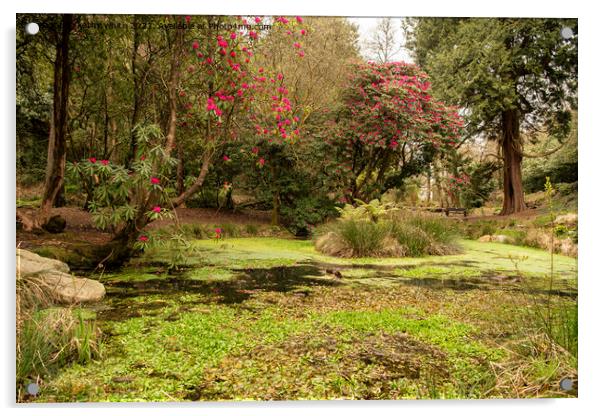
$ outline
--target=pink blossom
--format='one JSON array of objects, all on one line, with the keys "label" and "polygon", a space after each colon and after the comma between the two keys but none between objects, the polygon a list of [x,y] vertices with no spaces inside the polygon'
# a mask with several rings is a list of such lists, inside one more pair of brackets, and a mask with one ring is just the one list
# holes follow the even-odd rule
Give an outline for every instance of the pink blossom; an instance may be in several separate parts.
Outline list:
[{"label": "pink blossom", "polygon": [[206,110],[209,111],[215,110],[217,107],[213,99],[212,98],[208,98],[207,101],[207,105]]},{"label": "pink blossom", "polygon": [[105,166],[107,166],[109,163],[109,161],[107,160],[101,160],[101,163]]},{"label": "pink blossom", "polygon": [[97,159],[94,157],[92,157],[88,159],[89,161],[90,162],[94,164],[95,162],[96,164]]},{"label": "pink blossom", "polygon": [[230,35],[230,39],[234,40],[234,38],[235,40],[237,36],[236,33],[232,32]]},{"label": "pink blossom", "polygon": [[156,177],[151,177],[151,183],[155,185],[161,184],[160,183],[160,179]]},{"label": "pink blossom", "polygon": [[192,44],[193,51],[194,50],[200,49],[199,48],[199,43],[196,41],[195,40]]},{"label": "pink blossom", "polygon": [[298,16],[296,16],[296,19],[298,23],[302,23],[303,21],[302,17]]},{"label": "pink blossom", "polygon": [[156,213],[160,213],[161,212],[161,208],[160,206],[157,206],[153,207],[152,211]]},{"label": "pink blossom", "polygon": [[226,155],[224,155],[223,158],[223,160],[227,162],[231,160],[231,158],[230,158]]},{"label": "pink blossom", "polygon": [[143,242],[147,242],[149,238],[145,235],[140,235],[138,239],[139,241]]},{"label": "pink blossom", "polygon": [[306,56],[305,55],[304,51],[299,51],[298,54],[298,56],[302,58],[302,57]]},{"label": "pink blossom", "polygon": [[260,158],[258,162],[261,167],[263,167],[265,164],[265,160],[264,158]]}]

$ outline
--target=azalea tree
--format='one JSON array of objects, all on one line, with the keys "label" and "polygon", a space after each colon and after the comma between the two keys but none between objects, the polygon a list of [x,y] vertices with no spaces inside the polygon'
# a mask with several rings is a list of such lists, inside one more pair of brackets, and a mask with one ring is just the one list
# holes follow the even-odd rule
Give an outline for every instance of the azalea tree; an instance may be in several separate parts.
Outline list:
[{"label": "azalea tree", "polygon": [[[262,68],[273,68],[278,71],[276,83],[283,81],[287,88],[279,87],[277,92],[282,95],[283,105],[278,104],[273,95],[270,102],[261,103],[265,109],[257,113],[264,118],[263,125],[273,123],[278,130],[274,137],[263,136],[257,124],[253,126],[255,135],[253,145],[264,162],[265,168],[257,170],[257,183],[262,194],[271,198],[272,224],[279,225],[281,213],[286,225],[295,233],[305,233],[311,225],[321,221],[335,209],[326,194],[334,192],[339,182],[333,174],[337,162],[323,156],[331,152],[330,145],[324,141],[324,125],[331,108],[337,104],[347,74],[349,61],[358,59],[357,38],[357,29],[345,20],[322,18],[306,18],[296,21],[302,25],[295,27],[283,27],[270,31],[258,48],[257,64]],[[292,135],[282,135],[284,126],[293,126]],[[293,112],[285,111],[292,107]]]},{"label": "azalea tree", "polygon": [[426,168],[436,153],[452,149],[458,143],[463,123],[455,108],[447,106],[431,96],[428,76],[416,65],[399,62],[379,64],[375,63],[355,64],[343,97],[343,105],[337,116],[333,140],[338,145],[341,164],[339,168],[349,174],[347,194],[353,199],[368,200],[383,193],[389,189],[400,186],[405,178],[419,173]]}]

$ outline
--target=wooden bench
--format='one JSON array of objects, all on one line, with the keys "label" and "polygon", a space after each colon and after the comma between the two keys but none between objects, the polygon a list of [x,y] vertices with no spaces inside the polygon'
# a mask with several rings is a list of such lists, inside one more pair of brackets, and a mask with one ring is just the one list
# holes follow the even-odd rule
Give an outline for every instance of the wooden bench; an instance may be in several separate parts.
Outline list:
[{"label": "wooden bench", "polygon": [[445,208],[445,212],[446,216],[449,216],[451,212],[452,213],[462,213],[465,218],[467,215],[467,209],[465,208],[457,208],[447,207],[449,208]]}]

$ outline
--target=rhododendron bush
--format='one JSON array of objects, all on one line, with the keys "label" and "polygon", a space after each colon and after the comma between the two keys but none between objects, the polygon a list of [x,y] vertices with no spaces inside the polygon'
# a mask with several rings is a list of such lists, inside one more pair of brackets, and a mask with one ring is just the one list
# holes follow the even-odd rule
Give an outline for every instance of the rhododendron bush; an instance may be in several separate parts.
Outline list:
[{"label": "rhododendron bush", "polygon": [[[162,37],[152,33],[153,41],[165,42],[166,50],[156,58],[161,60],[161,66],[151,67],[146,72],[160,76],[161,83],[152,85],[153,101],[159,88],[166,88],[164,121],[153,124],[140,122],[133,128],[141,131],[132,135],[131,152],[124,165],[94,156],[71,166],[72,173],[79,178],[88,199],[87,207],[93,214],[96,225],[114,232],[117,246],[133,248],[150,246],[156,241],[144,228],[149,222],[171,215],[171,210],[185,202],[200,189],[210,168],[215,164],[228,164],[233,161],[227,150],[233,144],[243,145],[241,134],[249,131],[248,126],[253,126],[253,134],[266,143],[292,141],[299,136],[299,118],[289,97],[284,73],[273,68],[263,68],[254,63],[256,45],[267,35],[261,29],[268,26],[271,31],[290,31],[290,51],[298,59],[302,59],[303,19],[282,17],[177,16],[161,18],[171,25]],[[195,178],[174,186],[173,167],[179,163],[178,176],[187,171]],[[259,150],[247,154],[259,169],[269,162]],[[108,254],[116,251],[115,243]],[[161,130],[156,124],[166,126]]]},{"label": "rhododendron bush", "polygon": [[447,106],[430,95],[430,83],[426,74],[417,65],[400,62],[383,64],[369,63],[355,64],[343,97],[343,105],[339,113],[332,140],[338,145],[341,159],[341,168],[350,174],[348,194],[355,198],[367,199],[401,184],[402,179],[421,172],[437,153],[443,153],[454,148],[459,140],[463,123],[455,108]]}]

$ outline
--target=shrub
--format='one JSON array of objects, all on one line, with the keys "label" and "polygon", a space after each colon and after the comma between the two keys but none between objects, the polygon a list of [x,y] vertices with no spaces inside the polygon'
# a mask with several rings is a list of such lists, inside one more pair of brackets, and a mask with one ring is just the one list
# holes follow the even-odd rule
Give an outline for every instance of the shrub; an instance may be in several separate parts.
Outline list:
[{"label": "shrub", "polygon": [[224,236],[232,238],[240,236],[240,232],[239,228],[236,224],[228,223],[224,223],[218,228],[221,228],[224,235]]},{"label": "shrub", "polygon": [[471,239],[477,239],[485,235],[492,235],[496,234],[500,225],[499,221],[487,220],[478,220],[476,221],[468,221],[463,224],[461,228],[462,234]]},{"label": "shrub", "polygon": [[405,249],[406,256],[417,257],[427,253],[431,243],[431,239],[427,233],[423,229],[407,223],[393,223],[391,231],[394,237]]},{"label": "shrub", "polygon": [[259,234],[259,228],[256,224],[252,224],[250,223],[245,225],[245,232],[246,234],[251,236],[255,236]]},{"label": "shrub", "polygon": [[23,319],[19,333],[17,349],[17,381],[21,383],[28,379],[42,378],[70,362],[86,363],[101,356],[99,337],[100,331],[94,322],[85,321],[81,313],[68,308],[52,308],[33,312]]},{"label": "shrub", "polygon": [[441,255],[450,254],[458,251],[458,247],[455,243],[458,234],[456,228],[451,226],[451,222],[442,219],[424,215],[412,215],[406,217],[392,223],[392,234],[408,255],[414,257],[426,255]]},{"label": "shrub", "polygon": [[389,232],[389,228],[387,224],[358,220],[345,220],[340,222],[338,231],[342,239],[351,250],[354,257],[364,257],[379,253],[383,250],[383,243]]},{"label": "shrub", "polygon": [[326,254],[341,257],[364,257],[368,256],[385,257],[417,256],[430,255],[442,255],[457,252],[458,248],[455,244],[457,234],[454,228],[449,226],[445,220],[433,217],[409,215],[392,215],[387,219],[382,219],[378,222],[357,218],[352,216],[345,219],[340,219],[324,227],[315,244],[317,250]]},{"label": "shrub", "polygon": [[50,294],[47,283],[41,277],[29,276],[25,277],[18,275],[16,285],[17,302],[16,327],[17,331],[16,372],[16,379],[19,390],[18,396],[22,396],[21,389],[28,380],[36,380],[52,374],[59,368],[71,362],[86,363],[101,356],[101,333],[94,321],[86,319],[83,315],[83,311],[70,308],[52,308],[51,306],[55,300]]},{"label": "shrub", "polygon": [[302,196],[294,199],[281,206],[280,211],[282,221],[286,228],[293,234],[297,236],[308,236],[312,227],[317,224],[324,222],[327,219],[336,216],[335,203],[327,198],[322,196]]}]

